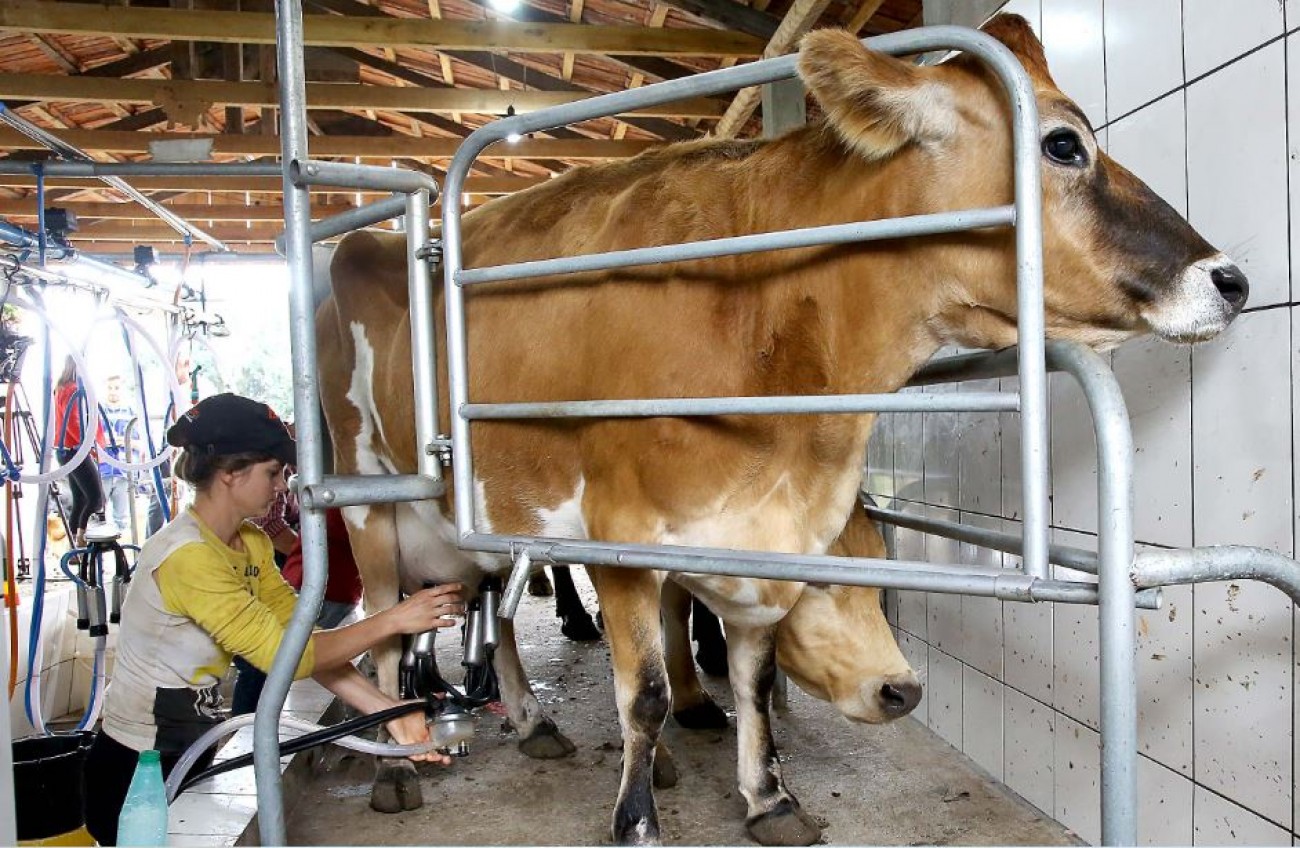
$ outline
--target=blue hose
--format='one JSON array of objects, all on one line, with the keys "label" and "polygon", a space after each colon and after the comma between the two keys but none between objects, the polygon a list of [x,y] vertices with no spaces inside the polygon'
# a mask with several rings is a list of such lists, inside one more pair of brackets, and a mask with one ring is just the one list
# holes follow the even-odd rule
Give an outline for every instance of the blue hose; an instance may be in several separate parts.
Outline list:
[{"label": "blue hose", "polygon": [[[34,726],[41,726],[41,717],[36,715],[32,705],[33,670],[36,666],[36,651],[43,616],[45,575],[45,557],[48,532],[37,532],[36,551],[33,566],[35,573],[34,597],[30,629],[28,656],[28,676],[24,691],[24,709],[29,722]],[[52,368],[50,344],[51,328],[43,325],[44,336],[42,389],[45,400],[44,417],[40,436],[39,471],[43,473],[48,470],[47,437],[52,414]],[[37,505],[38,520],[43,524],[48,510],[49,484],[41,484]],[[39,306],[43,301],[38,291],[33,291],[32,296]]]},{"label": "blue hose", "polygon": [[[153,438],[144,385],[143,370],[135,353],[130,333],[124,325],[122,331],[125,344],[132,361],[136,363],[136,383],[139,396],[146,440],[151,460],[157,457],[157,452]],[[159,466],[154,466],[151,470],[157,500],[165,523],[171,521],[170,508],[165,496],[161,470]],[[174,407],[174,398],[169,404],[164,415],[164,423]]]}]

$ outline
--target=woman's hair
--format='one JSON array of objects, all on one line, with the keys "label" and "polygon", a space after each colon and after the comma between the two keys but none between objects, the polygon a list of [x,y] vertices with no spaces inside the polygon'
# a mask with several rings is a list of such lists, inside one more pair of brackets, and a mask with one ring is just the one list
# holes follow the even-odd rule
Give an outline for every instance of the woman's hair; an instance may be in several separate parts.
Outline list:
[{"label": "woman's hair", "polygon": [[76,363],[70,354],[65,359],[63,370],[58,380],[56,385],[61,386],[76,380]]},{"label": "woman's hair", "polygon": [[210,454],[193,447],[185,447],[180,453],[174,465],[174,474],[199,490],[205,490],[219,471],[236,472],[265,461],[276,459],[271,454],[262,452],[251,452],[231,454]]}]

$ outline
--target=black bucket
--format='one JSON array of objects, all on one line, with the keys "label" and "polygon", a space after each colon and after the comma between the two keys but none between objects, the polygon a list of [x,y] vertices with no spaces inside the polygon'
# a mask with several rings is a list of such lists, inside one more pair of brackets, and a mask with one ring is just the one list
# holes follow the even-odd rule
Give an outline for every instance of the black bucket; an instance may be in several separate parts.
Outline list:
[{"label": "black bucket", "polygon": [[95,734],[87,730],[46,736],[30,737],[16,741],[12,744],[17,836],[19,840],[40,840],[75,830],[84,824],[82,774],[87,753]]}]

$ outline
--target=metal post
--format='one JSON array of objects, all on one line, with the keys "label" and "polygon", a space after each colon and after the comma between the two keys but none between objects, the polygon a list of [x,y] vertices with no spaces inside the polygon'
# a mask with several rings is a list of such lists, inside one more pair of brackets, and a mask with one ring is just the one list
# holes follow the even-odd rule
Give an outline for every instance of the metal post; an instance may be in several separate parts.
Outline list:
[{"label": "metal post", "polygon": [[[303,553],[303,582],[298,601],[273,662],[257,708],[254,726],[254,759],[261,845],[285,845],[284,807],[280,784],[278,722],[298,661],[304,651],[323,598],[327,575],[324,513],[311,509],[301,512],[300,531]],[[310,229],[311,223],[308,190],[295,184],[286,172],[284,179],[286,250],[290,272],[290,331],[294,386],[294,404],[298,454],[297,474],[305,485],[319,484],[323,476],[322,444],[314,321]],[[276,0],[277,54],[282,162],[288,163],[308,158],[302,38],[302,10],[298,0]]]},{"label": "metal post", "polygon": [[1136,845],[1137,787],[1136,783],[1137,699],[1135,587],[1130,573],[1134,563],[1133,498],[1133,443],[1125,402],[1115,376],[1097,354],[1081,345],[1055,342],[1047,345],[1047,355],[1054,367],[1062,367],[1078,380],[1088,401],[1097,439],[1099,515],[1099,592],[1101,780],[1102,843],[1109,846]]},{"label": "metal post", "polygon": [[[11,724],[7,716],[0,723],[0,845],[17,845],[15,802],[14,792],[15,788],[11,736]],[[10,672],[9,663],[0,663],[0,691],[7,692]],[[0,627],[0,655],[8,656],[10,648],[9,644],[8,627]],[[7,608],[7,615],[17,615],[17,607]],[[15,568],[16,564],[10,562],[8,568]],[[5,541],[0,534],[0,544]]]},{"label": "metal post", "polygon": [[418,474],[440,481],[442,476],[441,458],[434,440],[439,434],[437,410],[438,400],[437,367],[433,297],[427,249],[430,232],[430,193],[426,188],[406,195],[406,230],[408,257],[408,295],[415,402],[416,461]]}]

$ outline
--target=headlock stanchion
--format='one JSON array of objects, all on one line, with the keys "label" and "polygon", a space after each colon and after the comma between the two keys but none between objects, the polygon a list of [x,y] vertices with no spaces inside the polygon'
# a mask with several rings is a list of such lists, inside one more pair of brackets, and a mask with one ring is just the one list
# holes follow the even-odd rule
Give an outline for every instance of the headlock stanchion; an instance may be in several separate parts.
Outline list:
[{"label": "headlock stanchion", "polygon": [[[440,193],[431,178],[411,171],[313,161],[308,158],[301,7],[295,0],[276,0],[282,165],[270,167],[284,178],[286,231],[280,243],[290,266],[290,316],[304,571],[301,595],[268,677],[255,718],[254,754],[261,843],[285,844],[277,726],[288,688],[320,607],[326,582],[325,507],[430,499],[443,494],[442,464],[453,453],[456,490],[473,493],[471,421],[503,418],[689,416],[820,412],[1019,411],[1024,498],[1023,535],[1014,537],[872,509],[874,518],[1017,553],[1024,560],[1020,571],[860,558],[840,558],[507,536],[478,532],[473,497],[458,497],[453,508],[461,548],[513,557],[516,569],[499,602],[502,616],[514,611],[514,589],[532,562],[594,564],[976,594],[1010,600],[1097,603],[1101,611],[1102,838],[1106,844],[1133,844],[1136,839],[1136,763],[1135,609],[1159,605],[1159,585],[1236,577],[1270,580],[1300,599],[1290,560],[1241,548],[1134,555],[1132,520],[1132,446],[1126,413],[1113,376],[1098,357],[1080,346],[1045,342],[1038,115],[1032,84],[1014,56],[1002,44],[977,31],[953,27],[914,29],[866,40],[871,49],[900,55],[955,48],[986,62],[1006,88],[1013,109],[1014,205],[862,222],[487,268],[463,269],[460,204],[444,203],[441,250],[429,241],[429,205]],[[806,246],[949,233],[996,226],[1015,227],[1019,350],[939,361],[917,375],[918,384],[1016,372],[1020,392],[749,398],[662,399],[515,404],[475,404],[469,394],[465,315],[466,288],[477,283]],[[416,474],[348,477],[324,475],[310,244],[397,215],[406,216],[418,468]],[[1099,450],[1100,534],[1097,554],[1048,545],[1046,372],[1048,363],[1079,380],[1092,409]],[[533,132],[687,98],[728,92],[794,77],[797,57],[785,56],[494,121],[465,138],[449,169],[443,195],[459,198],[473,160],[489,145],[514,133]],[[431,271],[440,254],[445,283],[450,434],[439,429]],[[307,194],[312,184],[392,191],[391,198],[312,224]],[[263,164],[82,163],[59,165],[98,174],[225,174],[269,167]],[[1099,584],[1048,579],[1052,561],[1099,573]]]}]

